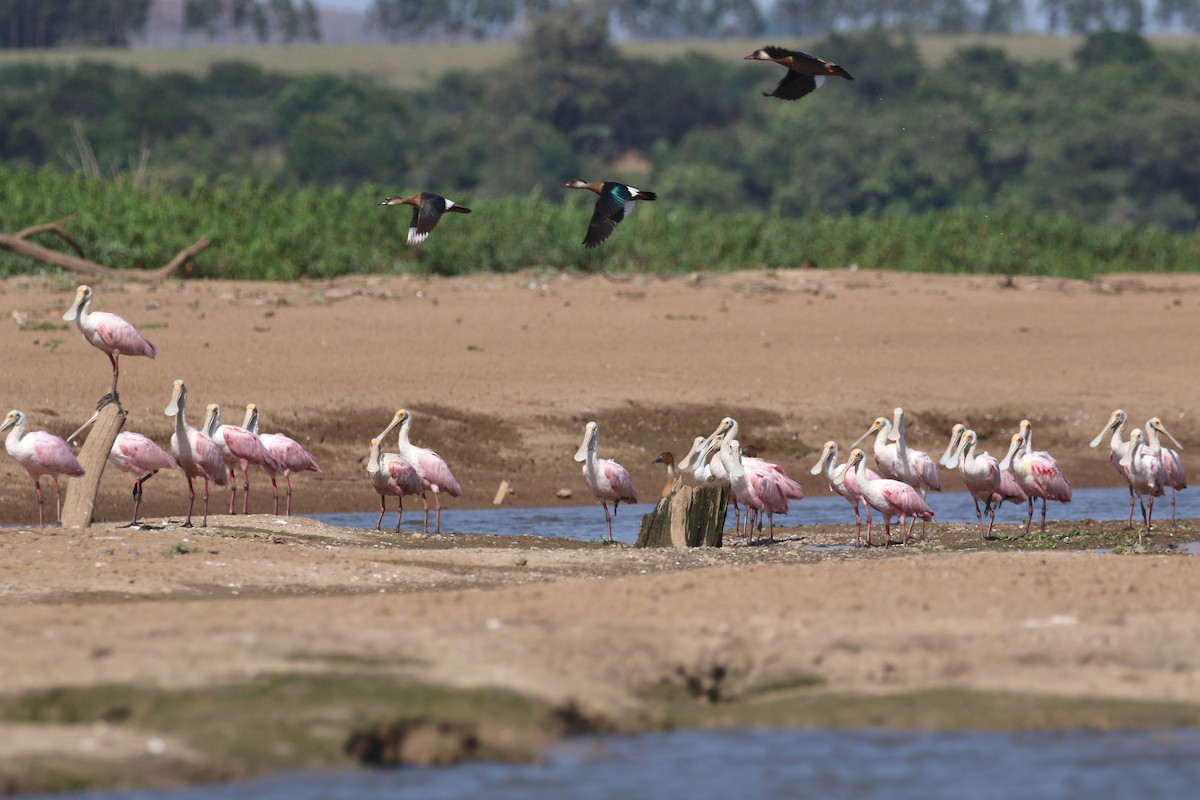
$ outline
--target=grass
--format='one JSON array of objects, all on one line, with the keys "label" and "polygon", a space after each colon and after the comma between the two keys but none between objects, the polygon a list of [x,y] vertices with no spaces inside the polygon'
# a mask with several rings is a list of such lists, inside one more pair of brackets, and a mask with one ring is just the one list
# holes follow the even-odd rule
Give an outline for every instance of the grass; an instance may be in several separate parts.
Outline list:
[{"label": "grass", "polygon": [[[195,48],[81,49],[60,48],[36,51],[0,51],[0,65],[30,62],[49,65],[72,65],[82,62],[108,63],[153,74],[175,72],[202,75],[215,63],[233,60],[252,62],[267,70],[291,75],[320,72],[366,75],[395,88],[410,89],[428,86],[449,71],[463,69],[488,71],[514,58],[518,50],[515,42],[383,45],[311,45]],[[957,49],[980,44],[1004,50],[1009,57],[1022,62],[1051,61],[1070,67],[1072,54],[1079,48],[1083,37],[1024,34],[1007,36],[967,35],[920,35],[915,40],[924,63],[937,67]],[[695,51],[725,60],[737,60],[764,44],[766,39],[727,39],[629,42],[618,45],[624,55],[663,61]],[[1157,36],[1148,38],[1158,48],[1181,50],[1197,46],[1194,36]],[[802,37],[780,43],[805,49],[816,39]]]}]

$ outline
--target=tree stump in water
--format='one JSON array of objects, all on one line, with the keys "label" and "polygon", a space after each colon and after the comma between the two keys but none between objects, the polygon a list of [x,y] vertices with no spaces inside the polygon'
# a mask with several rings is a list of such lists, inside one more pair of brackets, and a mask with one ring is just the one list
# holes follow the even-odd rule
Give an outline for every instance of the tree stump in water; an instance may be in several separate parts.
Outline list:
[{"label": "tree stump in water", "polygon": [[92,427],[78,456],[86,474],[76,478],[71,478],[66,489],[62,514],[62,525],[64,529],[89,527],[92,521],[100,481],[111,449],[126,420],[126,412],[116,403],[108,402],[97,411],[99,417]]},{"label": "tree stump in water", "polygon": [[643,517],[636,547],[671,547],[682,548],[704,546],[721,547],[723,542],[723,529],[729,497],[729,485],[723,482],[708,484],[698,487],[686,486],[679,482],[670,493],[659,502],[654,510]]}]

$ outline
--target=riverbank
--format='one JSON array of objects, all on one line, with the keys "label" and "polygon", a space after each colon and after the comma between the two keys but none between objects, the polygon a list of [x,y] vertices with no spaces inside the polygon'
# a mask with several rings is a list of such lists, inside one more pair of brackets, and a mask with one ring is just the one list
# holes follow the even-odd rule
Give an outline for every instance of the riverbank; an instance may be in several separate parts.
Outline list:
[{"label": "riverbank", "polygon": [[382,535],[296,519],[220,517],[207,529],[97,527],[88,532],[8,530],[0,543],[6,581],[0,601],[0,632],[8,644],[0,655],[0,763],[7,792],[113,785],[177,785],[376,759],[435,764],[478,757],[527,760],[564,732],[742,725],[830,726],[994,730],[1200,726],[1200,616],[1194,556],[1172,555],[1172,546],[1200,538],[1194,520],[1151,536],[1150,554],[1134,555],[1135,534],[1097,523],[1053,524],[1048,535],[979,544],[974,526],[931,526],[925,539],[907,548],[844,550],[846,527],[783,529],[775,545],[675,552],[528,537]]}]

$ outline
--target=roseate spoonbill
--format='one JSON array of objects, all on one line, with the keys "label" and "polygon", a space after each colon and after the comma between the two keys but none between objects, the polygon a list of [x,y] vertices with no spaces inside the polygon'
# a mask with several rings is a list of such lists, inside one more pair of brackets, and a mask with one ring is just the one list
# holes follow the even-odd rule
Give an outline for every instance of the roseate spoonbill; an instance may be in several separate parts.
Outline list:
[{"label": "roseate spoonbill", "polygon": [[[122,431],[117,436],[110,450],[108,458],[116,467],[134,476],[135,480],[132,492],[134,503],[132,520],[127,527],[136,527],[144,483],[160,471],[166,469],[179,469],[180,465],[174,456],[164,450],[143,434],[129,431]],[[76,431],[67,439],[72,442],[87,428],[96,422],[100,412],[96,412]]]},{"label": "roseate spoonbill", "polygon": [[[997,459],[986,452],[976,454],[977,436],[973,430],[963,428],[951,441],[957,446],[944,465],[950,469],[958,467],[963,481],[975,504],[981,540],[986,540],[992,535],[996,510],[1005,499],[1025,501],[1027,497],[1006,470],[1001,472]],[[983,528],[982,517],[983,512],[991,512],[986,534]],[[1003,477],[1008,474],[1010,478],[1006,494]],[[981,511],[980,503],[982,499],[985,503]]]},{"label": "roseate spoonbill", "polygon": [[661,463],[665,465],[667,476],[667,480],[661,492],[661,497],[666,498],[676,486],[680,483],[682,479],[677,472],[673,452],[667,451],[662,454],[651,463]]},{"label": "roseate spoonbill", "polygon": [[[820,458],[810,471],[812,475],[824,475],[831,491],[845,498],[853,507],[856,519],[856,536],[855,547],[861,547],[861,515],[859,509],[860,503],[866,511],[869,527],[871,522],[871,507],[865,500],[858,486],[854,471],[841,473],[841,479],[837,477],[840,467],[837,463],[839,452],[838,445],[833,440],[825,442]],[[880,480],[879,475],[868,469],[868,477],[873,480]]]},{"label": "roseate spoonbill", "polygon": [[88,285],[80,285],[71,307],[62,315],[65,321],[75,321],[85,341],[108,355],[113,368],[111,395],[113,401],[119,403],[117,384],[119,373],[118,359],[122,355],[133,355],[154,358],[157,352],[155,346],[135,329],[133,325],[121,317],[107,312],[91,312],[89,308],[93,297],[93,291]]},{"label": "roseate spoonbill", "polygon": [[[769,540],[773,542],[773,513],[785,514],[788,509],[788,503],[777,473],[761,464],[749,464],[742,458],[740,445],[737,439],[726,437],[723,441],[720,455],[729,476],[731,490],[748,509],[747,514],[752,509],[759,514],[765,512],[768,517]],[[748,524],[746,532],[748,542],[752,539],[753,524]]]},{"label": "roseate spoonbill", "polygon": [[[243,427],[258,437],[266,449],[281,467],[285,477],[286,491],[286,516],[291,515],[292,488],[290,484],[290,473],[303,471],[320,472],[320,467],[316,458],[296,441],[281,433],[270,433],[264,434],[259,432],[260,412],[255,403],[249,403],[246,408],[246,414]],[[276,471],[264,466],[272,481],[274,500],[273,514],[278,514],[278,494],[276,475]]]},{"label": "roseate spoonbill", "polygon": [[1019,431],[1013,435],[1008,452],[999,465],[1000,470],[1011,470],[1018,483],[1028,496],[1028,514],[1025,534],[1029,534],[1035,498],[1042,498],[1041,532],[1045,532],[1046,503],[1049,499],[1069,504],[1072,494],[1071,488],[1057,461],[1046,451],[1033,451],[1030,443],[1032,426],[1029,420],[1021,420]]},{"label": "roseate spoonbill", "polygon": [[219,449],[224,463],[229,472],[230,484],[229,514],[234,514],[237,483],[235,470],[240,464],[243,480],[243,513],[247,515],[250,490],[248,478],[248,465],[253,464],[262,466],[274,480],[274,472],[282,471],[282,466],[268,451],[257,435],[240,426],[220,424],[221,410],[218,403],[210,403],[207,408],[204,430]]},{"label": "roseate spoonbill", "polygon": [[632,214],[636,201],[654,201],[658,198],[655,192],[642,190],[616,181],[588,182],[577,179],[563,183],[563,188],[584,189],[592,191],[599,196],[595,206],[583,244],[587,248],[595,248],[607,240],[620,222]]},{"label": "roseate spoonbill", "polygon": [[205,483],[204,492],[204,513],[202,527],[206,527],[210,481],[218,486],[226,486],[224,463],[220,450],[208,435],[188,425],[185,417],[187,389],[183,380],[174,380],[172,399],[163,414],[175,417],[175,428],[170,441],[170,448],[187,478],[189,490],[189,508],[183,527],[192,527],[192,513],[195,497],[193,478],[203,478]]},{"label": "roseate spoonbill", "polygon": [[1127,421],[1127,413],[1121,409],[1116,409],[1112,413],[1108,422],[1102,431],[1091,441],[1089,447],[1096,448],[1103,440],[1106,434],[1111,434],[1109,445],[1109,462],[1129,488],[1129,511],[1127,529],[1133,529],[1132,520],[1135,502],[1135,494],[1126,469],[1121,466],[1120,462],[1127,452],[1128,444],[1122,437],[1124,427]]},{"label": "roseate spoonbill", "polygon": [[[734,418],[726,416],[709,438],[717,445],[717,451],[720,457],[712,460],[710,469],[715,479],[728,480],[728,462],[720,450],[720,446],[725,440],[738,438],[740,430],[738,422]],[[743,453],[743,464],[749,470],[759,468],[768,469],[775,475],[776,481],[785,497],[790,500],[797,500],[805,498],[802,486],[788,475],[784,469],[777,464],[756,458],[747,458]],[[735,531],[737,528],[737,517],[739,510],[736,493],[734,493],[735,519]]]},{"label": "roseate spoonbill", "polygon": [[86,473],[65,441],[56,435],[43,431],[27,432],[27,418],[24,412],[15,409],[9,411],[0,427],[0,432],[9,431],[5,441],[5,448],[8,454],[27,471],[34,482],[39,512],[39,526],[45,527],[44,514],[44,501],[39,479],[43,475],[51,475],[55,487],[56,501],[56,521],[61,522],[61,499],[58,475],[82,476]]},{"label": "roseate spoonbill", "polygon": [[[574,456],[574,461],[583,463],[582,472],[585,482],[595,498],[601,502],[604,510],[608,527],[608,542],[613,542],[612,525],[612,516],[616,514],[620,502],[637,503],[638,499],[636,490],[626,469],[612,459],[601,459],[596,455],[599,427],[595,421],[589,421],[586,425],[582,444]],[[614,501],[613,515],[608,512],[607,501]]]},{"label": "roseate spoonbill", "polygon": [[788,71],[772,92],[762,92],[764,97],[776,97],[783,100],[796,100],[808,95],[822,85],[827,76],[839,76],[851,81],[855,79],[840,66],[804,52],[777,46],[766,46],[745,57],[742,60],[771,61],[786,67]]},{"label": "roseate spoonbill", "polygon": [[1144,434],[1147,445],[1159,456],[1163,466],[1163,482],[1165,487],[1170,487],[1172,491],[1172,526],[1175,527],[1175,491],[1187,488],[1186,477],[1179,453],[1169,448],[1163,447],[1159,434],[1168,437],[1181,451],[1184,447],[1167,431],[1158,417],[1153,417],[1147,421]]},{"label": "roseate spoonbill", "polygon": [[[885,515],[885,547],[890,547],[890,521],[893,516],[898,517],[903,534],[902,544],[906,546],[912,528],[917,518],[927,522],[934,519],[934,513],[917,490],[905,483],[892,479],[871,479],[865,461],[865,451],[855,447],[835,477],[843,482],[847,474],[854,471],[859,491],[869,505]],[[869,544],[871,535],[871,521],[869,517],[867,537]],[[906,517],[912,517],[912,521],[905,527]]]},{"label": "roseate spoonbill", "polygon": [[[1140,429],[1135,428],[1130,433],[1129,446],[1121,461],[1121,465],[1126,468],[1131,485],[1138,496],[1144,523],[1144,529],[1139,531],[1139,545],[1144,547],[1144,536],[1150,533],[1151,528],[1154,498],[1164,494],[1164,467],[1162,459],[1149,447],[1143,447],[1146,438]],[[1149,496],[1149,511],[1145,500]]]},{"label": "roseate spoonbill", "polygon": [[406,241],[409,246],[419,246],[429,235],[445,213],[455,213],[470,214],[472,209],[457,204],[439,195],[427,191],[405,197],[391,196],[384,199],[379,205],[409,205],[413,207],[412,217]]},{"label": "roseate spoonbill", "polygon": [[941,491],[940,478],[935,464],[926,452],[908,448],[904,433],[904,410],[898,407],[894,411],[894,421],[890,422],[884,417],[876,418],[870,427],[852,446],[856,446],[872,434],[877,434],[873,449],[876,463],[881,475],[904,482],[917,489],[923,496],[930,490]]},{"label": "roseate spoonbill", "polygon": [[440,534],[440,494],[444,492],[454,498],[462,496],[462,490],[445,460],[432,450],[413,445],[410,440],[411,416],[406,410],[400,409],[395,414],[391,422],[380,435],[381,440],[395,427],[399,425],[398,442],[399,455],[415,467],[422,481],[424,489],[421,493],[424,510],[423,532],[428,532],[428,504],[425,490],[431,490],[434,494],[436,507],[436,532]]},{"label": "roseate spoonbill", "polygon": [[404,495],[415,496],[421,495],[424,489],[423,483],[419,474],[414,466],[397,454],[382,452],[382,436],[372,438],[367,467],[368,476],[380,496],[381,508],[377,522],[376,531],[381,530],[381,525],[386,509],[386,497],[390,495],[398,497],[398,509],[396,531],[400,531],[403,508],[402,501]]}]

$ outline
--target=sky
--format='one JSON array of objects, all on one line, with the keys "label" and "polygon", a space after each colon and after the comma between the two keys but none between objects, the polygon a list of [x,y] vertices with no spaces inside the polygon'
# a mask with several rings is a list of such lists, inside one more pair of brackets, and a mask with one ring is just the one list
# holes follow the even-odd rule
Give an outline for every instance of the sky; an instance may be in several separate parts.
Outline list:
[{"label": "sky", "polygon": [[316,0],[317,7],[324,7],[357,10],[365,10],[370,7],[372,0]]}]

